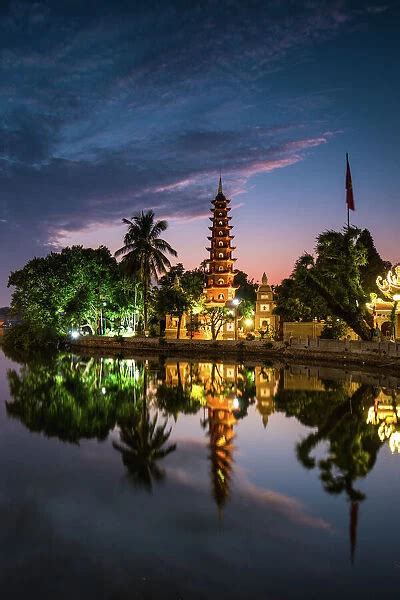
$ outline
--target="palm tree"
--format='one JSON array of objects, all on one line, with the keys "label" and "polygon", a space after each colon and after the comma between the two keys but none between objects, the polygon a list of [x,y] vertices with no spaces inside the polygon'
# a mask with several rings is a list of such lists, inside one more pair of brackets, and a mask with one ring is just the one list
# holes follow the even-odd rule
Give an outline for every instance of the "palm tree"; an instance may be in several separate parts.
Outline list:
[{"label": "palm tree", "polygon": [[160,234],[166,230],[168,225],[166,220],[155,221],[155,216],[154,211],[150,210],[146,212],[142,211],[133,216],[131,220],[123,218],[123,222],[128,225],[128,230],[124,238],[124,246],[115,252],[115,256],[123,256],[122,265],[129,274],[136,274],[139,278],[143,286],[144,322],[144,330],[147,331],[148,313],[148,298],[152,279],[158,281],[159,275],[164,273],[172,266],[166,255],[167,252],[172,256],[177,256],[177,252],[172,248],[168,242],[160,238]]}]

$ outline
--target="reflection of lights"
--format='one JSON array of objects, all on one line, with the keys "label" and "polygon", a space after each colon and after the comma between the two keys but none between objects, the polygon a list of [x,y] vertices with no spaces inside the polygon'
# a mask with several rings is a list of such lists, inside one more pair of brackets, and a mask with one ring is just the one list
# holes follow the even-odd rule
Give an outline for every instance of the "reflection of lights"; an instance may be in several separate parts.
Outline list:
[{"label": "reflection of lights", "polygon": [[224,435],[222,435],[216,442],[216,446],[220,447],[225,445],[226,443],[226,439]]},{"label": "reflection of lights", "polygon": [[78,331],[74,330],[72,331],[71,332],[71,337],[72,339],[76,339],[79,338],[80,335]]},{"label": "reflection of lights", "polygon": [[396,431],[390,436],[389,442],[389,446],[392,453],[396,453],[394,452],[400,453],[400,432]]},{"label": "reflection of lights", "polygon": [[236,396],[233,400],[233,407],[235,410],[239,409],[240,405],[239,399]]},{"label": "reflection of lights", "polygon": [[103,387],[101,389],[102,394],[105,395],[106,393],[106,389],[107,388]]},{"label": "reflection of lights", "polygon": [[382,422],[378,429],[378,435],[381,441],[385,441],[385,439],[389,439],[391,435],[395,432],[394,426],[386,423],[387,422]]},{"label": "reflection of lights", "polygon": [[366,423],[369,424],[377,425],[379,423],[379,419],[377,419],[376,411],[374,406],[371,406],[368,410],[367,420]]}]

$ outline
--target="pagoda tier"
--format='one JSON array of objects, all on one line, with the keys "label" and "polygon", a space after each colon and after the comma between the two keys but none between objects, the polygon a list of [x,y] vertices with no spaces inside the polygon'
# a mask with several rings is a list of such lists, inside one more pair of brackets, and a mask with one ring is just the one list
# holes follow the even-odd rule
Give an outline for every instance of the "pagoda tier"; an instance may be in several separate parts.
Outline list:
[{"label": "pagoda tier", "polygon": [[207,281],[205,289],[206,299],[207,303],[223,306],[234,298],[235,294],[234,277],[235,273],[233,267],[233,263],[237,260],[231,256],[235,248],[231,243],[235,236],[231,235],[231,231],[233,226],[228,223],[232,219],[228,214],[231,208],[229,207],[230,200],[223,194],[221,178],[220,178],[218,190],[216,197],[212,202],[213,207],[211,208],[212,216],[210,219],[213,225],[209,227],[211,234],[208,238],[211,242],[207,250],[211,254],[207,261],[208,265]]}]

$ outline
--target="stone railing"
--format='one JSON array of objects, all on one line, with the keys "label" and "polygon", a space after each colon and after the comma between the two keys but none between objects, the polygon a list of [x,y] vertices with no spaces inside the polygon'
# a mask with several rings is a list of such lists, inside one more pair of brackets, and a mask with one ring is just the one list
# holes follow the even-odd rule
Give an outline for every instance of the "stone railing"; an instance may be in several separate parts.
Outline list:
[{"label": "stone railing", "polygon": [[372,341],[350,340],[335,340],[316,338],[311,338],[291,337],[288,341],[289,347],[295,349],[307,349],[321,352],[325,352],[353,354],[395,357],[400,358],[400,341]]}]

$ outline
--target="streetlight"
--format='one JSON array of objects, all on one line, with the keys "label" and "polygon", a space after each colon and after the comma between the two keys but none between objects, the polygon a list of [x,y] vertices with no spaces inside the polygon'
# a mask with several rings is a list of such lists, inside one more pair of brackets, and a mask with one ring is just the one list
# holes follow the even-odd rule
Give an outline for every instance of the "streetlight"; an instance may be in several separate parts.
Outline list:
[{"label": "streetlight", "polygon": [[234,311],[234,336],[235,342],[237,339],[237,309],[241,301],[239,298],[234,298],[231,303],[233,305]]}]

